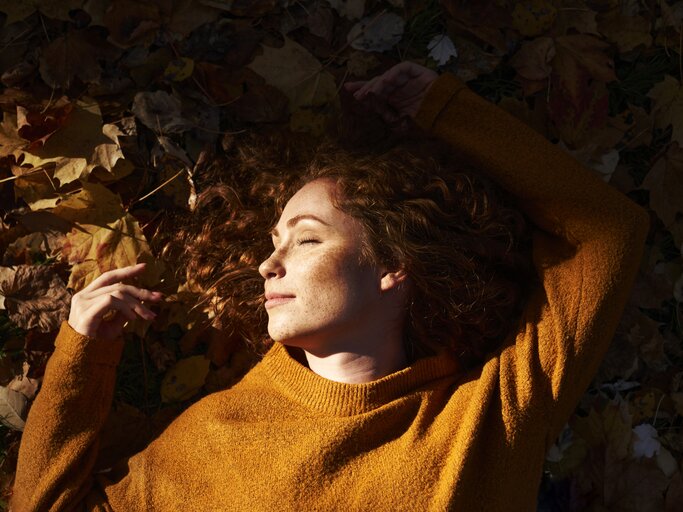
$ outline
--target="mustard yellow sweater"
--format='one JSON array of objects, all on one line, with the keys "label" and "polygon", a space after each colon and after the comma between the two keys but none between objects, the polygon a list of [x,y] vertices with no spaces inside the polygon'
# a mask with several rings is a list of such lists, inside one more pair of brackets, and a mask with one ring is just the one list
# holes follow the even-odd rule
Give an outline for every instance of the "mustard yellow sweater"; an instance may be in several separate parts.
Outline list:
[{"label": "mustard yellow sweater", "polygon": [[418,123],[452,144],[462,155],[514,194],[534,224],[533,261],[542,283],[530,299],[513,336],[481,368],[463,373],[446,354],[422,359],[406,368],[370,383],[348,384],[326,380],[295,360],[279,342],[235,387],[205,397],[188,408],[144,450],[114,466],[109,472],[93,473],[99,433],[110,409],[123,341],[109,343],[80,335],[63,322],[39,392],[28,416],[19,454],[12,506],[13,512],[70,510],[125,511],[443,511],[534,511],[545,455],[593,377],[615,331],[637,272],[649,224],[646,212],[563,151],[495,105],[479,97],[453,75],[445,73],[431,85],[417,118]]}]

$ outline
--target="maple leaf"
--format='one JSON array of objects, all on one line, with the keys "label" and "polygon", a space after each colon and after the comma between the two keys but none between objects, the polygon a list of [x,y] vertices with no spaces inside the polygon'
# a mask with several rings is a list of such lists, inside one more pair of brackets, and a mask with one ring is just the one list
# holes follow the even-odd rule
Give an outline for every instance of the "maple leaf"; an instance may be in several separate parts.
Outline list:
[{"label": "maple leaf", "polygon": [[49,332],[58,330],[59,326],[68,316],[70,297],[63,282],[52,266],[48,265],[19,265],[15,267],[0,267],[0,308],[6,309],[12,322],[26,330],[35,328],[42,332]]},{"label": "maple leaf", "polygon": [[430,51],[429,56],[436,61],[439,65],[443,65],[450,60],[451,57],[457,57],[457,51],[452,41],[446,34],[442,35],[437,35],[432,38],[428,44],[428,48]]},{"label": "maple leaf", "polygon": [[23,163],[36,167],[51,164],[55,166],[54,177],[63,185],[84,177],[97,166],[102,166],[109,171],[118,160],[124,158],[116,139],[117,132],[112,127],[104,128],[98,102],[85,98],[76,102],[67,122],[48,139],[42,147],[13,151],[16,156],[23,155]]},{"label": "maple leaf", "polygon": [[263,47],[263,55],[256,57],[248,67],[264,78],[268,84],[274,86],[285,94],[289,100],[289,109],[290,113],[304,106],[319,106],[338,99],[334,77],[323,69],[321,63],[309,52],[303,47],[286,36],[284,45],[280,48]]}]

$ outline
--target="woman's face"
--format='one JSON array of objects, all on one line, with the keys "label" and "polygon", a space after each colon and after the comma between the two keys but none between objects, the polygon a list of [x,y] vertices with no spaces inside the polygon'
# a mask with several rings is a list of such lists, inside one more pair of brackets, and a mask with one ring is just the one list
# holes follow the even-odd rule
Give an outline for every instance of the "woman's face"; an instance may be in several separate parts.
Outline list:
[{"label": "woman's face", "polygon": [[305,185],[288,201],[273,233],[274,252],[258,268],[265,280],[266,308],[269,317],[268,330],[271,338],[282,343],[310,349],[355,339],[372,330],[373,313],[379,308],[381,272],[376,266],[361,262],[361,243],[363,228],[357,220],[335,207],[332,202],[335,185],[331,179],[317,179]]}]

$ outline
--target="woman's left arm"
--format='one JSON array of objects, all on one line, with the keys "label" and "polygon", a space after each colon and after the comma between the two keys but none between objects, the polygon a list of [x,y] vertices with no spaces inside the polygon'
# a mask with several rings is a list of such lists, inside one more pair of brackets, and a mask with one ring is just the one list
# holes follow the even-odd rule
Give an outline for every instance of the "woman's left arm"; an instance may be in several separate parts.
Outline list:
[{"label": "woman's left arm", "polygon": [[[500,354],[502,400],[513,410],[548,406],[552,412],[548,435],[548,445],[553,442],[595,374],[615,332],[637,273],[649,227],[649,216],[646,211],[609,185],[566,152],[508,113],[475,93],[454,75],[447,73],[436,77],[432,78],[421,97],[413,96],[419,105],[414,118],[420,126],[446,141],[466,162],[483,172],[512,194],[518,206],[534,224],[532,239],[533,262],[542,284],[526,305],[514,344]],[[385,83],[393,68],[379,78],[359,86],[351,85],[360,101],[372,98],[372,103],[387,111],[381,115],[389,122],[400,116],[390,96],[401,95],[401,88],[384,88]],[[401,63],[405,66],[422,68],[412,63]]]}]

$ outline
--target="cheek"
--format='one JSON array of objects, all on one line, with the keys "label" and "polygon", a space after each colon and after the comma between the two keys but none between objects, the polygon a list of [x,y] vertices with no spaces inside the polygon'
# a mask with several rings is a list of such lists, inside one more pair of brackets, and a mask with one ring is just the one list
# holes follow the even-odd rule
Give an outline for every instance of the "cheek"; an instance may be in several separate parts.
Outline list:
[{"label": "cheek", "polygon": [[367,269],[359,268],[356,255],[350,255],[339,252],[325,255],[313,265],[309,269],[305,276],[301,276],[302,284],[306,291],[304,304],[311,313],[317,316],[343,315],[357,309],[364,301],[370,290],[372,277]]}]

